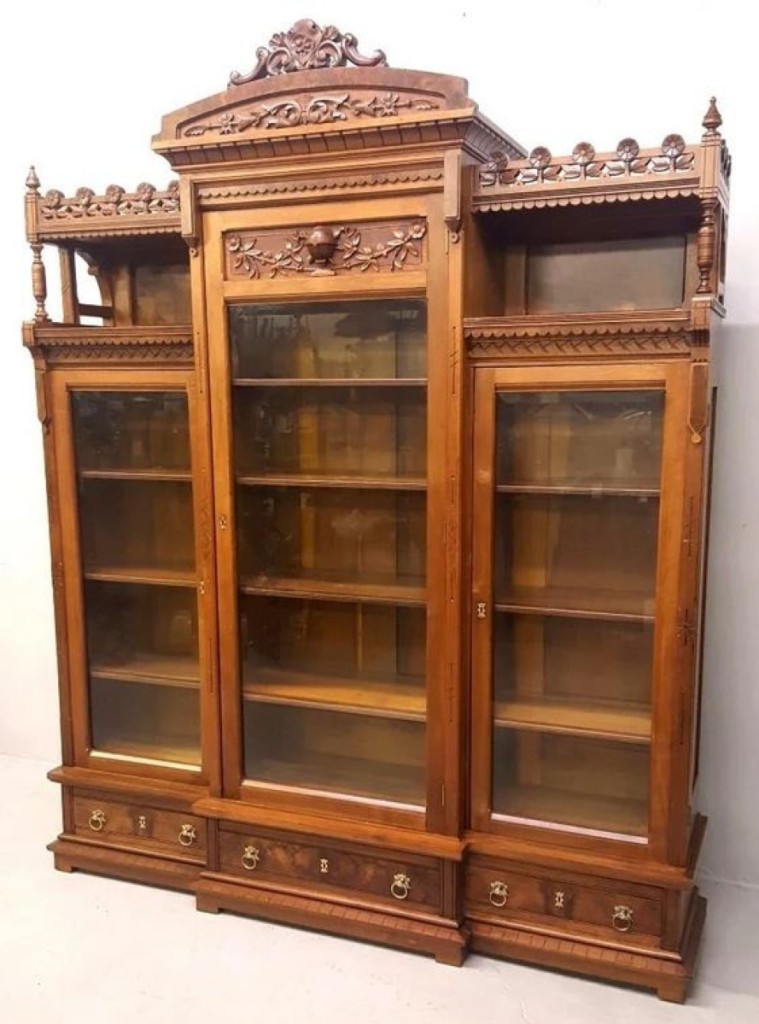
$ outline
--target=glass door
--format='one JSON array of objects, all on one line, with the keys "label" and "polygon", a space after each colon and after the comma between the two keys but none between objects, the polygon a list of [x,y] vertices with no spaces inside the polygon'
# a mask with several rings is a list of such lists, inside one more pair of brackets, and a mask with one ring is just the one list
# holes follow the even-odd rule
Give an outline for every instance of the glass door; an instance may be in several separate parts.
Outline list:
[{"label": "glass door", "polygon": [[232,398],[232,442],[235,503],[236,576],[242,709],[243,776],[251,783],[414,807],[425,803],[426,517],[426,310],[422,300],[373,300],[231,304],[228,313]]},{"label": "glass door", "polygon": [[555,371],[554,382],[541,385],[537,372],[485,371],[477,393],[478,436],[488,439],[476,453],[475,546],[475,729],[485,733],[486,758],[480,755],[475,777],[478,826],[512,822],[646,841],[650,827],[656,617],[662,580],[659,576],[667,372],[646,370],[627,384],[614,372],[583,370],[583,383],[574,385],[568,372]]},{"label": "glass door", "polygon": [[197,548],[188,390],[169,381],[163,386],[116,385],[87,386],[84,371],[74,380],[58,379],[58,399],[67,402],[69,417],[63,440],[62,523],[81,570],[80,610],[71,646],[75,662],[87,667],[78,732],[80,754],[134,767],[200,772],[203,761],[201,735],[201,651],[204,647]]}]

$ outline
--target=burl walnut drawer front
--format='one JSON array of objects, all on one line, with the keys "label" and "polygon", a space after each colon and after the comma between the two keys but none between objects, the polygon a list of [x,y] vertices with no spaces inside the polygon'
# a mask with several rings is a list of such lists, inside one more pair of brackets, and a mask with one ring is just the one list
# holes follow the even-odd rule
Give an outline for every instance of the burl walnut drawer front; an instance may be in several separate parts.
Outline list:
[{"label": "burl walnut drawer front", "polygon": [[221,831],[220,836],[220,870],[249,879],[283,883],[294,882],[306,887],[322,887],[347,891],[356,896],[393,905],[407,905],[440,913],[442,901],[442,885],[440,864],[432,858],[378,858],[371,851],[340,849],[301,843],[285,838]]},{"label": "burl walnut drawer front", "polygon": [[600,926],[621,934],[659,937],[662,931],[662,904],[659,899],[640,896],[616,889],[612,880],[599,880],[597,885],[584,885],[559,877],[536,877],[496,866],[470,865],[467,870],[466,887],[466,901],[468,912],[477,916],[484,913],[489,917],[497,916],[505,919],[546,922],[546,918],[582,925]]},{"label": "burl walnut drawer front", "polygon": [[173,858],[204,862],[206,850],[206,820],[183,812],[170,811],[147,806],[140,803],[125,804],[88,796],[74,796],[74,811],[75,831],[78,836],[101,840],[105,843],[127,846],[137,851],[162,854]]}]

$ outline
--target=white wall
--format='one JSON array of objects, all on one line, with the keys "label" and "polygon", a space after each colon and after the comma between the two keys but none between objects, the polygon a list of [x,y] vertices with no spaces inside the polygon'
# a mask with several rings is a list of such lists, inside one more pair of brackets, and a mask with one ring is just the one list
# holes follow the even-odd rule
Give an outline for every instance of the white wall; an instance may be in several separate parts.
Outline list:
[{"label": "white wall", "polygon": [[759,627],[759,469],[759,403],[753,399],[759,372],[759,190],[750,186],[759,163],[755,44],[742,0],[720,3],[639,0],[635,5],[592,0],[526,5],[463,0],[446,7],[391,1],[364,6],[339,0],[282,0],[272,7],[233,0],[215,6],[137,1],[124,5],[81,2],[64,5],[41,1],[5,15],[0,50],[3,101],[0,200],[3,225],[0,352],[0,489],[0,751],[55,761],[59,757],[49,558],[40,435],[36,418],[31,359],[20,347],[20,322],[34,312],[29,279],[30,255],[23,236],[23,184],[30,161],[36,163],[42,186],[70,192],[84,183],[100,191],[113,181],[130,188],[146,178],[161,186],[170,176],[165,163],[148,150],[161,114],[224,88],[230,69],[249,70],[257,47],[304,15],[357,35],[363,51],[383,46],[392,65],[462,75],[486,114],[528,147],[546,143],[555,154],[566,153],[581,139],[607,151],[623,136],[632,135],[643,145],[655,145],[671,130],[697,141],[709,96],[717,94],[734,158],[728,297],[731,325],[716,355],[722,389],[714,487],[706,659],[705,719],[700,792],[712,822],[703,864],[711,874],[759,885],[759,822],[753,791],[759,779]]}]

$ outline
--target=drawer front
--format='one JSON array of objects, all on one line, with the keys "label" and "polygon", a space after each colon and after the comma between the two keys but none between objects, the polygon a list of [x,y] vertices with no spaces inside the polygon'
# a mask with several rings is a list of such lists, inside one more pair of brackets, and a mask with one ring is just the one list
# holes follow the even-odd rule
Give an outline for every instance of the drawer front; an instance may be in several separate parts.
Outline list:
[{"label": "drawer front", "polygon": [[662,934],[663,903],[661,898],[636,895],[618,888],[613,880],[599,879],[596,884],[578,884],[576,879],[559,876],[534,876],[503,866],[475,864],[468,865],[466,876],[466,905],[469,913],[542,923],[564,921],[578,925],[599,926],[620,935],[641,935],[657,937]]},{"label": "drawer front", "polygon": [[346,891],[358,897],[391,905],[405,905],[440,914],[442,901],[442,882],[440,862],[430,858],[377,857],[373,852],[355,849],[336,849],[329,846],[302,843],[291,837],[258,835],[220,830],[220,870],[252,881],[257,880],[282,883],[294,883],[311,888],[315,887]]},{"label": "drawer front", "polygon": [[187,813],[165,810],[137,803],[122,803],[85,795],[74,795],[74,818],[76,834],[91,839],[98,839],[106,843],[128,846],[136,851],[160,853],[178,859],[204,862],[206,852],[206,820]]}]

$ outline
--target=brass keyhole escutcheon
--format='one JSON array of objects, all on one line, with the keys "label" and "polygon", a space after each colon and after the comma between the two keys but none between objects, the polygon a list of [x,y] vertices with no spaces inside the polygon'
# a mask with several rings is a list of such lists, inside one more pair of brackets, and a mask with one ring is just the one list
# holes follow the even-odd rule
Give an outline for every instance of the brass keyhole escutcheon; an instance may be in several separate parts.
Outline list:
[{"label": "brass keyhole escutcheon", "polygon": [[327,858],[320,858],[320,873],[325,874],[329,873],[329,862]]}]

